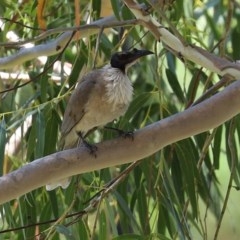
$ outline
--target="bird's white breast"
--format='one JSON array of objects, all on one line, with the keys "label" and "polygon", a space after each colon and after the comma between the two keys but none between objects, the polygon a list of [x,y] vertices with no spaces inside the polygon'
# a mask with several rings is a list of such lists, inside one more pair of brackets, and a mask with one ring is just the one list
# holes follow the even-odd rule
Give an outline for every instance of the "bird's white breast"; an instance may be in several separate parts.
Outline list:
[{"label": "bird's white breast", "polygon": [[132,99],[133,92],[133,88],[131,83],[127,75],[121,70],[117,68],[112,68],[112,67],[108,65],[103,68],[105,71],[104,75],[104,79],[106,82],[106,100],[110,103],[112,104],[113,108],[118,107],[122,105],[128,107]]}]

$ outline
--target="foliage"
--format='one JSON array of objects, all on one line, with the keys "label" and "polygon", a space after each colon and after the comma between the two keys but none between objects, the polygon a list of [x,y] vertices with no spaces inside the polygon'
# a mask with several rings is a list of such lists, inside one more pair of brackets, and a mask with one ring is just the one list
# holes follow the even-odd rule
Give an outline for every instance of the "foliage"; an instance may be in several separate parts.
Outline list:
[{"label": "foliage", "polygon": [[[222,161],[228,160],[229,186],[239,186],[238,150],[240,131],[239,116],[218,128],[172,144],[144,160],[109,194],[103,198],[99,206],[92,212],[82,217],[72,216],[73,213],[81,213],[88,202],[103,186],[127,167],[122,166],[84,174],[75,177],[68,189],[48,192],[43,188],[38,189],[1,206],[1,224],[2,232],[0,239],[33,239],[37,235],[47,239],[179,239],[208,239],[208,214],[213,214],[218,220],[224,213],[223,203],[227,203],[229,192],[226,198],[220,191],[216,172],[222,168]],[[102,34],[71,43],[60,58],[61,71],[56,71],[53,64],[57,56],[49,57],[44,65],[36,59],[12,70],[13,71],[26,71],[32,81],[25,86],[3,95],[0,104],[0,171],[5,174],[16,169],[33,160],[57,151],[57,145],[61,120],[69,95],[76,83],[79,75],[91,69],[94,65],[101,66],[107,62],[112,52],[133,47],[144,48],[155,51],[155,56],[144,59],[129,71],[135,90],[134,99],[125,116],[115,123],[118,128],[131,130],[140,128],[181,111],[191,106],[202,94],[219,80],[217,75],[181,58],[180,54],[173,53],[142,28],[137,26],[105,30]],[[178,32],[187,44],[195,44],[215,54],[235,60],[239,59],[239,44],[240,26],[239,3],[227,1],[189,1],[177,0],[154,6],[153,16],[173,32]],[[0,42],[9,42],[9,32],[13,31],[20,39],[30,39],[40,34],[43,28],[70,27],[78,23],[75,9],[80,8],[81,25],[98,18],[107,1],[82,1],[78,7],[76,2],[66,0],[61,3],[46,1],[44,7],[39,6],[45,1],[25,1],[17,2],[2,0],[0,7],[2,22],[0,37]],[[132,19],[132,14],[121,1],[111,1],[112,10],[109,15],[114,13],[117,18]],[[23,83],[20,79],[9,79],[1,82],[0,89],[15,87]],[[13,54],[15,49],[1,47],[0,53],[2,57]],[[21,138],[11,154],[9,140]],[[69,77],[63,67],[67,63],[73,66]],[[108,132],[101,132],[102,140],[115,137]],[[61,77],[61,81],[52,81],[51,76],[56,74]],[[22,226],[26,226],[7,233],[3,230],[18,228]],[[63,217],[56,223],[49,221]],[[214,231],[217,235],[220,225]]]}]

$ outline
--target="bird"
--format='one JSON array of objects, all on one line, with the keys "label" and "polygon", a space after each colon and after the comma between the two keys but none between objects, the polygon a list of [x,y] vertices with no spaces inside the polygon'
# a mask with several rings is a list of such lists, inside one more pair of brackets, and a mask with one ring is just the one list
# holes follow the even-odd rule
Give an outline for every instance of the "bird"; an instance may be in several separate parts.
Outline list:
[{"label": "bird", "polygon": [[[63,150],[72,148],[77,146],[80,138],[84,143],[88,143],[84,140],[86,136],[97,128],[102,127],[125,114],[132,99],[133,93],[133,89],[132,84],[127,74],[127,70],[141,57],[153,54],[153,52],[148,50],[132,48],[132,50],[117,52],[112,55],[109,63],[101,68],[92,70],[88,73],[79,81],[68,102],[66,108],[63,118],[61,129],[61,137],[60,144]],[[46,185],[46,189],[50,191],[60,186],[64,189],[68,187],[70,183],[70,178],[66,178]]]}]

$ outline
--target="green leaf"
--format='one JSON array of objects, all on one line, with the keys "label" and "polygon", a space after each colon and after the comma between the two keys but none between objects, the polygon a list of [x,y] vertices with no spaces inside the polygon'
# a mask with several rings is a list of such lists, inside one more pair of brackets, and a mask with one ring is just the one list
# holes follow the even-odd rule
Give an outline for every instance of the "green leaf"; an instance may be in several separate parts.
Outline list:
[{"label": "green leaf", "polygon": [[[175,188],[174,183],[172,179],[173,177],[171,176],[169,168],[165,160],[161,160],[164,162],[162,162],[164,169],[164,173],[162,177],[163,192],[159,200],[161,208],[163,212],[162,214],[164,219],[165,225],[167,228],[171,237],[173,237],[177,229],[179,236],[183,236],[184,228],[184,224],[182,224],[180,220],[182,213],[182,208],[180,204],[178,193],[178,192]],[[178,184],[180,185],[180,189],[183,189],[183,185]],[[172,174],[174,174],[173,171]],[[181,181],[181,179],[178,180]]]},{"label": "green leaf", "polygon": [[[236,60],[240,59],[240,45],[238,41],[239,38],[240,40],[240,27],[238,26],[234,28],[232,32],[232,39],[231,37],[232,43],[232,47],[233,49],[232,48],[233,59]],[[240,21],[240,17],[238,17],[238,21]]]},{"label": "green leaf", "polygon": [[[128,217],[121,221],[121,226],[124,231],[125,228],[126,232],[130,224],[132,228],[139,232],[141,228],[140,227],[137,222],[135,217],[131,211],[130,210],[128,206],[128,202],[125,201],[122,196],[115,191],[114,194],[118,203],[119,207],[119,209],[123,215],[124,216]],[[126,225],[126,230],[125,227],[125,223]]]},{"label": "green leaf", "polygon": [[115,223],[115,217],[114,208],[112,208],[111,204],[110,206],[110,201],[106,200],[108,201],[105,201],[106,207],[106,213],[108,217],[108,221],[110,225],[112,234],[114,236],[116,236],[118,233],[117,225]]},{"label": "green leaf", "polygon": [[91,1],[92,3],[92,9],[93,15],[93,19],[99,19],[101,10],[101,1],[97,0],[93,0]]},{"label": "green leaf", "polygon": [[122,12],[120,13],[122,13],[122,17],[124,20],[133,19],[134,17],[132,13],[127,6],[124,5],[122,8]]},{"label": "green leaf", "polygon": [[198,214],[197,200],[196,195],[195,184],[196,178],[198,174],[196,166],[197,160],[196,162],[197,155],[198,157],[197,151],[191,139],[188,139],[180,141],[176,144],[176,152],[178,159],[180,163],[181,170],[183,174],[184,184],[184,189],[188,194],[192,208],[192,210],[193,218],[197,218]]},{"label": "green leaf", "polygon": [[37,140],[36,147],[36,152],[35,157],[38,158],[44,156],[44,152],[45,138],[45,128],[46,130],[45,118],[44,113],[43,115],[42,111],[38,111],[38,112],[36,116],[36,142]]},{"label": "green leaf", "polygon": [[99,217],[99,232],[98,237],[99,235],[98,239],[100,240],[104,240],[108,238],[108,226],[106,217],[105,212],[106,211],[101,211]]},{"label": "green leaf", "polygon": [[60,119],[58,115],[53,108],[52,110],[51,108],[51,112],[49,113],[49,117],[47,121],[46,126],[45,142],[45,146],[44,155],[47,155],[55,152],[56,150],[56,144],[58,141],[58,133],[59,127],[58,127],[60,123]]},{"label": "green leaf", "polygon": [[49,191],[47,192],[48,194],[50,202],[49,200],[49,202],[51,206],[52,212],[53,213],[55,218],[58,218],[59,217],[58,204],[58,200],[57,196],[56,191]]},{"label": "green leaf", "polygon": [[[27,194],[25,197],[27,203],[22,205],[21,209],[23,217],[23,221],[24,225],[27,225],[32,223],[37,222],[37,212],[35,197],[35,193],[37,192],[34,192]],[[35,232],[35,228],[25,228],[26,238],[30,238],[30,237],[34,236]]]},{"label": "green leaf", "polygon": [[[215,137],[210,134],[215,134],[213,133],[205,132],[200,134],[199,134],[195,136],[194,137],[194,138],[196,142],[196,148],[198,148],[200,152],[202,152],[207,139],[211,137]],[[204,163],[205,163],[207,168],[208,168],[211,173],[212,169],[212,163],[210,159],[209,153],[208,150],[205,154],[204,152],[205,156]]]},{"label": "green leaf", "polygon": [[121,19],[120,15],[121,11],[121,7],[120,2],[121,1],[111,0],[111,3],[114,14],[118,21],[119,20],[120,22]]},{"label": "green leaf", "polygon": [[133,234],[124,234],[120,236],[118,236],[113,238],[112,240],[147,240],[148,238],[141,235]]},{"label": "green leaf", "polygon": [[169,83],[173,91],[176,95],[177,96],[179,101],[182,103],[186,102],[185,101],[184,93],[183,92],[180,85],[176,75],[174,74],[176,73],[174,73],[168,69],[166,69],[166,73],[168,80]]},{"label": "green leaf", "polygon": [[0,176],[4,175],[3,174],[4,157],[5,153],[6,137],[6,124],[4,119],[3,118],[1,122],[0,120]]},{"label": "green leaf", "polygon": [[83,220],[84,219],[79,219],[75,227],[76,231],[74,232],[76,232],[76,236],[79,236],[78,240],[79,239],[90,239],[88,226],[88,222]]},{"label": "green leaf", "polygon": [[63,225],[57,225],[56,227],[56,231],[61,234],[65,236],[67,239],[72,240],[76,240],[76,239],[73,235],[71,231],[66,227]]},{"label": "green leaf", "polygon": [[151,100],[153,95],[153,93],[143,93],[139,95],[138,95],[131,103],[123,119],[121,119],[120,125],[121,126],[119,127],[124,129],[126,125],[129,120],[130,119],[135,116],[138,112],[142,110],[143,107],[149,103],[149,100]]},{"label": "green leaf", "polygon": [[88,50],[86,45],[82,40],[80,43],[81,51],[77,57],[76,59],[70,75],[68,79],[69,87],[71,87],[78,82],[80,73],[84,65],[88,62],[87,57],[88,59]]},{"label": "green leaf", "polygon": [[[180,166],[181,162],[180,161],[176,161],[172,164],[171,168],[173,184],[174,184],[174,188],[172,188],[176,193],[176,199],[182,204],[186,203],[185,202],[185,193],[186,192],[182,191],[183,185],[183,178],[184,172],[180,171],[181,167]],[[176,153],[175,151],[173,156],[176,160],[177,158]],[[171,176],[169,176],[168,178],[169,180]]]},{"label": "green leaf", "polygon": [[148,208],[147,201],[147,196],[145,192],[145,188],[143,184],[141,184],[137,194],[138,196],[137,200],[138,202],[138,207],[139,219],[141,223],[142,228],[144,232],[144,234],[149,234],[151,232],[150,228]]},{"label": "green leaf", "polygon": [[219,169],[220,163],[219,165],[220,158],[221,148],[222,138],[223,134],[222,136],[222,131],[223,127],[221,126],[219,126],[216,131],[214,139],[213,148],[213,161],[214,169]]}]

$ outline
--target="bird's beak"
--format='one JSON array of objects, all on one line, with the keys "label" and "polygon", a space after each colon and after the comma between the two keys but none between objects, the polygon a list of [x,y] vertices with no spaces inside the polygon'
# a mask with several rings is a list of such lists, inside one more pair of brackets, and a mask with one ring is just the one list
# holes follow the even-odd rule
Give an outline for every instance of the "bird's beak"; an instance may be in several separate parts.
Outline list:
[{"label": "bird's beak", "polygon": [[128,52],[128,56],[127,57],[129,61],[129,62],[133,62],[139,58],[147,55],[154,54],[152,51],[141,49],[143,50],[139,50],[134,48],[133,50]]},{"label": "bird's beak", "polygon": [[112,55],[111,61],[111,65],[112,67],[121,69],[125,71],[126,70],[132,65],[141,57],[151,54],[153,54],[154,53],[148,50],[139,50],[135,48],[133,50],[129,51],[119,52]]},{"label": "bird's beak", "polygon": [[124,52],[122,57],[123,57],[124,60],[123,61],[126,68],[126,72],[128,68],[134,64],[135,64],[136,61],[140,58],[147,55],[153,54],[153,52],[150,52],[152,51],[141,49],[143,50],[139,50],[135,48],[132,51]]}]

